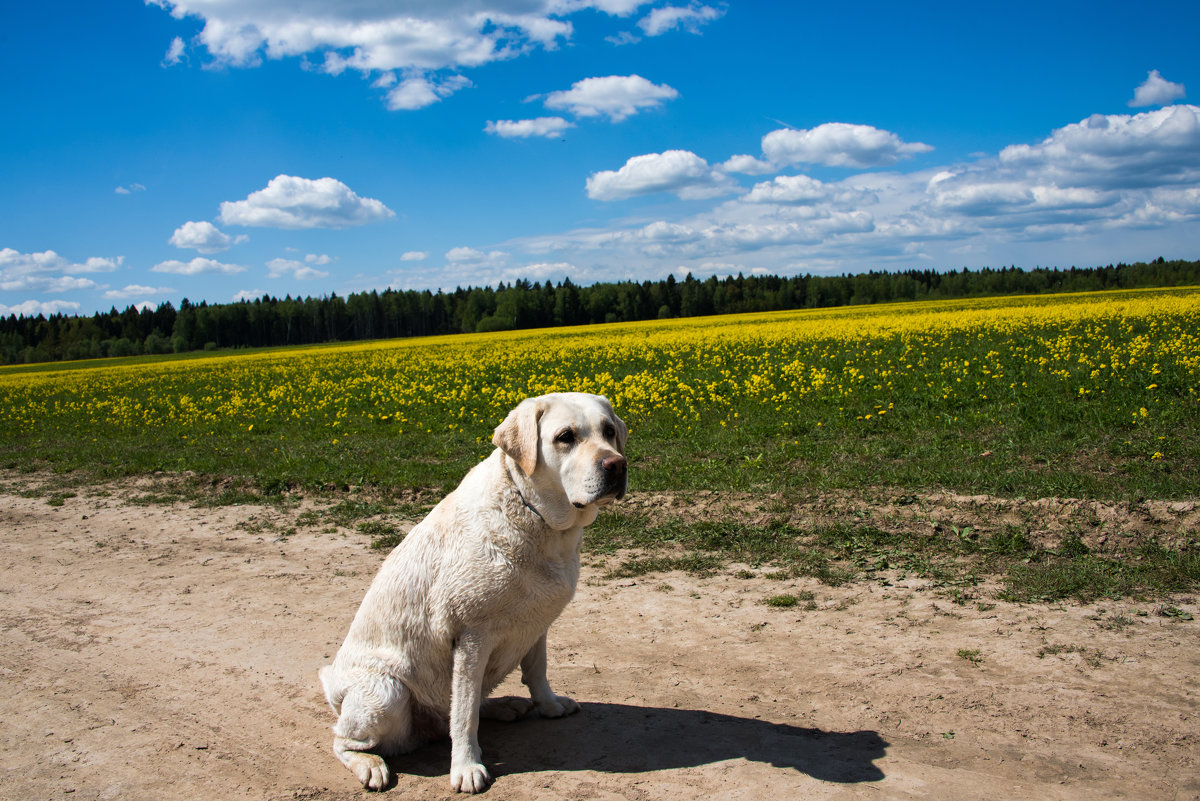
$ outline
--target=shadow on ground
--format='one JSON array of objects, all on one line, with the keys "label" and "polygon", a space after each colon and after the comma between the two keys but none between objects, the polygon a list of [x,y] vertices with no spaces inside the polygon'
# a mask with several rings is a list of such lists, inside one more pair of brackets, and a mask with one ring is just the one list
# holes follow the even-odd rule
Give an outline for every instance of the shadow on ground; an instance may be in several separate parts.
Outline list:
[{"label": "shadow on ground", "polygon": [[[580,712],[562,720],[543,720],[535,716],[511,723],[483,721],[479,735],[485,761],[494,777],[540,771],[594,771],[612,773],[632,773],[694,767],[732,759],[744,759],[797,771],[819,780],[840,783],[875,782],[885,777],[874,762],[885,755],[888,744],[876,731],[832,732],[696,710],[585,702]],[[449,771],[449,742],[440,742],[393,761],[400,774],[439,775]]]}]

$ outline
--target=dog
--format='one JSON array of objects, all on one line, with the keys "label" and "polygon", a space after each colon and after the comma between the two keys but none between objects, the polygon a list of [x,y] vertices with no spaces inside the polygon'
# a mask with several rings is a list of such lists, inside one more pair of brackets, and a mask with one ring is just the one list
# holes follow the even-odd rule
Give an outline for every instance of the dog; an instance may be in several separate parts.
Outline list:
[{"label": "dog", "polygon": [[[370,586],[334,660],[318,672],[326,698],[339,719],[334,726],[333,752],[368,790],[386,790],[393,778],[386,760],[448,733],[451,739],[450,784],[457,792],[478,793],[492,783],[477,740],[480,714],[510,721],[535,709],[541,717],[558,718],[579,710],[576,701],[553,693],[546,676],[547,630],[575,593],[583,528],[594,521],[599,509],[623,497],[627,488],[626,427],[606,397],[581,393],[555,393],[521,401],[494,431],[495,451],[472,470],[389,555]],[[485,698],[518,664],[531,698]]]}]

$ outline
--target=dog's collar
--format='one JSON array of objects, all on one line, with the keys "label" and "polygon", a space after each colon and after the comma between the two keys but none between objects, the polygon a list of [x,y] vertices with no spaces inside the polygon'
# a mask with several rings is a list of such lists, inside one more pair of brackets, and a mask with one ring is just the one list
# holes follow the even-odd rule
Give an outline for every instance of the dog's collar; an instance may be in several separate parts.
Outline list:
[{"label": "dog's collar", "polygon": [[527,508],[544,523],[546,523],[545,519],[537,509],[531,504],[529,502],[514,484],[514,489],[522,503]]},{"label": "dog's collar", "polygon": [[514,491],[524,506],[529,510],[540,520],[548,526],[549,525],[542,515],[523,495],[517,482],[513,477],[506,459],[504,465],[506,474]]}]

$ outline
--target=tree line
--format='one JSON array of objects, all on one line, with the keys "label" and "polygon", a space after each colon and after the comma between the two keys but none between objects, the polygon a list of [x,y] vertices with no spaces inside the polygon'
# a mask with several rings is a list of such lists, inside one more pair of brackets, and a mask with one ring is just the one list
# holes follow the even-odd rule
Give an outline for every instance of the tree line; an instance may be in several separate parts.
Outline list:
[{"label": "tree line", "polygon": [[184,298],[177,309],[168,301],[153,309],[130,307],[87,316],[49,315],[0,317],[0,363],[10,364],[248,347],[258,347],[518,329],[916,300],[1190,285],[1200,284],[1200,261],[1156,261],[1083,268],[985,268],[977,270],[878,272],[832,276],[743,276],[699,280],[689,274],[684,280],[626,281],[579,286],[567,279],[557,284],[524,281],[444,292],[383,290],[315,298],[270,297],[225,304],[193,303]]}]

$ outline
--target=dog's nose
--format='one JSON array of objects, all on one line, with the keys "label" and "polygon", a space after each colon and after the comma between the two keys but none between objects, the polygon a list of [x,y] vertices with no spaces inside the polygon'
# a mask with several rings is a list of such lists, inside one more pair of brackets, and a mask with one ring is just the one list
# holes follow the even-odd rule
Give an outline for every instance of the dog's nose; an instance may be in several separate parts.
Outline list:
[{"label": "dog's nose", "polygon": [[618,474],[624,471],[626,467],[626,458],[618,454],[614,454],[602,460],[601,465],[602,469],[608,473],[614,473]]}]

